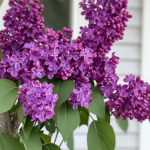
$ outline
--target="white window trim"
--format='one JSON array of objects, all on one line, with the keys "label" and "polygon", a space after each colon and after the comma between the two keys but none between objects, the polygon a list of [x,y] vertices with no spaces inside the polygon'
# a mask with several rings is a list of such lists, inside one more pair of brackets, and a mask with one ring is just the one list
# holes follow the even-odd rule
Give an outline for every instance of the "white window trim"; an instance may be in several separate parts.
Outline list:
[{"label": "white window trim", "polygon": [[0,30],[5,29],[5,27],[3,26],[4,20],[3,22],[3,17],[5,14],[7,9],[9,9],[9,8],[8,4],[9,0],[4,0],[0,8]]},{"label": "white window trim", "polygon": [[78,28],[77,30],[78,24],[78,9],[79,5],[78,0],[71,0],[70,6],[71,4],[70,15],[71,13],[70,20],[70,26],[72,30],[73,28],[73,34],[72,39],[73,39],[77,38],[78,34]]},{"label": "white window trim", "polygon": [[[150,15],[150,0],[141,0],[142,4],[142,37],[141,58],[141,74],[142,80],[146,81],[146,82],[150,83],[150,37]],[[146,150],[150,149],[150,124],[148,120],[141,123],[140,122],[139,129],[139,150]]]}]

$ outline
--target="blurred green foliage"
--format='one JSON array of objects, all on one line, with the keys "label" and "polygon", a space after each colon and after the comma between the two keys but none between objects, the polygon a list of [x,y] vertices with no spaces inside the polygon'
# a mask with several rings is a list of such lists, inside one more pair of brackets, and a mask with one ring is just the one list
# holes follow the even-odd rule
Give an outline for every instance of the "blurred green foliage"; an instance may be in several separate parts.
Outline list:
[{"label": "blurred green foliage", "polygon": [[53,30],[57,31],[58,30],[62,30],[63,27],[69,27],[69,0],[40,0],[40,3],[44,5],[44,10],[42,14],[42,17],[43,15],[45,21],[44,23],[46,27],[53,28]]}]

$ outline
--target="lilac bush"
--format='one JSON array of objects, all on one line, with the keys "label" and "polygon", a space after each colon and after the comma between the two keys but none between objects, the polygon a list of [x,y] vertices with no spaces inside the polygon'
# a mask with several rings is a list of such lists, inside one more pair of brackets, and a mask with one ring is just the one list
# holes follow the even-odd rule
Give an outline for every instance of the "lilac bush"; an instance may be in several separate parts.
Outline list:
[{"label": "lilac bush", "polygon": [[[4,22],[5,30],[0,31],[0,46],[3,57],[0,63],[0,78],[10,79],[16,83],[21,82],[18,93],[19,96],[18,101],[23,104],[24,116],[30,115],[32,117],[31,121],[34,122],[40,121],[42,123],[51,118],[55,121],[55,114],[57,117],[57,112],[55,109],[55,105],[59,104],[60,105],[65,101],[69,101],[75,111],[77,109],[81,110],[77,107],[80,106],[89,109],[88,114],[92,110],[88,105],[94,105],[95,99],[90,96],[95,93],[92,89],[94,80],[99,91],[98,94],[102,95],[104,99],[108,99],[106,105],[110,112],[118,119],[122,116],[124,120],[128,118],[131,119],[135,118],[141,122],[146,119],[150,119],[150,85],[140,79],[140,77],[135,78],[132,74],[124,78],[125,85],[118,84],[119,78],[116,73],[116,69],[120,59],[113,52],[110,58],[106,55],[109,53],[114,42],[123,39],[124,33],[127,26],[128,19],[132,17],[127,10],[127,6],[128,0],[84,0],[80,2],[80,6],[83,10],[81,14],[84,15],[86,20],[88,20],[88,25],[84,27],[80,27],[80,36],[71,41],[73,30],[64,27],[62,31],[55,32],[52,28],[45,28],[44,24],[44,20],[41,14],[44,6],[38,4],[39,0],[9,0],[9,6],[11,7],[3,18]],[[57,79],[61,82],[71,79],[75,84],[74,88],[68,96],[62,101],[58,91],[59,87],[59,83],[53,83],[53,79]],[[45,83],[40,83],[40,81],[46,77],[47,78]],[[64,107],[60,106],[60,110]]]}]

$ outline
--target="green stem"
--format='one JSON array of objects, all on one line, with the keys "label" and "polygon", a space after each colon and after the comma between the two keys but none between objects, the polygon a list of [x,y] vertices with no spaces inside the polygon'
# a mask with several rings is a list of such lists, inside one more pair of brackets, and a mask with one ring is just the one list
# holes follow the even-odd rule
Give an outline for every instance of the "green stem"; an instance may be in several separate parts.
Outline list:
[{"label": "green stem", "polygon": [[91,120],[95,121],[93,118],[89,112],[89,116],[93,119]]},{"label": "green stem", "polygon": [[61,146],[63,142],[63,139],[62,142],[61,142],[59,147],[61,147]]},{"label": "green stem", "polygon": [[47,150],[49,148],[45,145],[47,144],[41,144],[45,146],[46,146]]},{"label": "green stem", "polygon": [[57,130],[56,136],[54,142],[55,145],[56,141],[59,131]]}]

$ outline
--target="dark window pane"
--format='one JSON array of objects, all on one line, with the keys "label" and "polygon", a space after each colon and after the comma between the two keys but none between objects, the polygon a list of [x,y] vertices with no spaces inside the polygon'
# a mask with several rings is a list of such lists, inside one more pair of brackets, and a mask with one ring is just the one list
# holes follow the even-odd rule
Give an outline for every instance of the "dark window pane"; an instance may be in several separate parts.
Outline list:
[{"label": "dark window pane", "polygon": [[41,2],[44,6],[44,10],[42,14],[43,18],[44,16],[45,21],[44,23],[46,27],[48,27],[52,28],[56,31],[58,30],[62,30],[63,27],[69,27],[69,0],[40,0],[40,4]]}]

